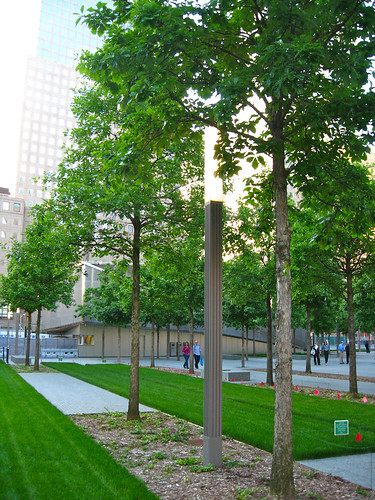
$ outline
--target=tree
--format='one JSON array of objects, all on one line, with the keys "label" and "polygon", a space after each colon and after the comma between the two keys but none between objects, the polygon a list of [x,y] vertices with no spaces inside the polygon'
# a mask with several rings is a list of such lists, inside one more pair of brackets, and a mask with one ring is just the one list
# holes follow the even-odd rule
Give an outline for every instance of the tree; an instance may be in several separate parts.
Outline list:
[{"label": "tree", "polygon": [[337,164],[337,158],[349,155],[355,160],[362,158],[370,132],[366,128],[372,121],[374,93],[365,91],[374,52],[374,11],[372,2],[329,0],[302,3],[282,0],[208,2],[202,6],[192,2],[167,2],[163,0],[127,2],[116,0],[112,8],[100,3],[82,16],[94,33],[105,34],[104,45],[94,55],[86,54],[80,68],[93,78],[104,82],[111,91],[121,95],[130,112],[146,102],[156,120],[148,124],[144,136],[145,143],[152,137],[169,136],[184,129],[187,122],[216,126],[220,131],[221,138],[217,150],[221,174],[227,176],[239,170],[239,159],[244,157],[255,166],[264,162],[263,154],[271,155],[275,198],[276,243],[275,250],[277,293],[276,320],[276,373],[274,450],[271,477],[271,491],[274,496],[293,498],[294,494],[292,444],[291,309],[290,241],[291,235],[288,218],[287,191],[288,179],[300,187],[308,185],[311,177],[319,177],[322,166]]},{"label": "tree", "polygon": [[[67,306],[72,303],[73,287],[77,280],[80,269],[78,262],[78,255],[75,249],[69,245],[65,228],[54,219],[49,212],[45,211],[43,206],[34,208],[34,219],[25,231],[23,242],[14,241],[8,257],[8,268],[6,276],[1,276],[0,295],[11,307],[14,312],[18,307],[27,311],[29,323],[31,322],[31,313],[37,311],[34,371],[39,371],[39,337],[42,309],[55,310],[59,302]],[[29,324],[29,342],[31,329]],[[25,361],[28,365],[28,355]]]},{"label": "tree", "polygon": [[335,180],[326,179],[325,188],[320,190],[319,196],[320,200],[314,203],[314,198],[309,202],[314,204],[315,210],[319,217],[316,226],[315,240],[323,257],[320,262],[325,269],[325,276],[336,276],[335,285],[335,291],[345,297],[347,310],[348,331],[351,361],[349,370],[350,390],[353,396],[357,396],[357,385],[354,310],[354,298],[356,291],[356,283],[364,274],[375,270],[375,241],[374,237],[375,217],[375,184],[367,165],[346,163],[342,165],[342,170]]},{"label": "tree", "polygon": [[[76,311],[80,316],[93,318],[103,323],[102,354],[104,358],[105,348],[105,340],[104,333],[106,325],[114,325],[118,327],[118,359],[121,355],[120,334],[120,328],[130,323],[131,319],[131,278],[127,275],[128,261],[118,263],[117,270],[108,264],[99,275],[100,286],[93,288],[88,288],[85,292],[83,305],[77,307]],[[119,285],[120,281],[121,287]]]},{"label": "tree", "polygon": [[129,405],[127,418],[139,420],[139,364],[140,278],[141,256],[149,249],[163,246],[170,236],[170,227],[189,222],[189,215],[186,206],[192,186],[202,178],[202,151],[201,134],[193,131],[188,137],[161,147],[153,145],[138,147],[137,128],[147,127],[149,110],[141,107],[135,120],[123,108],[123,96],[111,96],[98,83],[80,91],[74,101],[73,110],[77,119],[77,125],[71,132],[72,147],[67,148],[64,160],[53,180],[57,185],[49,207],[57,218],[68,222],[72,238],[79,247],[98,256],[109,255],[114,259],[128,259],[131,264],[132,280],[132,317],[131,321],[132,337]]},{"label": "tree", "polygon": [[246,256],[243,255],[232,259],[224,264],[223,283],[223,290],[224,302],[223,309],[224,322],[228,325],[241,328],[242,338],[241,361],[242,366],[245,366],[245,327],[251,327],[264,321],[266,315],[265,310],[265,303],[261,287],[259,260],[255,254],[251,255],[249,251]]},{"label": "tree", "polygon": [[245,255],[250,254],[248,247],[253,247],[258,255],[259,281],[266,306],[267,318],[266,322],[267,328],[267,384],[273,387],[273,372],[272,305],[272,298],[275,294],[275,266],[274,251],[275,247],[274,206],[274,199],[272,185],[272,177],[266,168],[262,172],[248,181],[243,198],[240,200],[237,214],[233,225],[235,229],[232,233],[230,244],[232,251]]},{"label": "tree", "polygon": [[[305,317],[306,331],[306,373],[311,373],[311,362],[310,353],[312,329],[320,331],[320,327],[317,315],[313,315],[313,311],[319,311],[319,307],[325,303],[324,299],[327,299],[328,291],[332,295],[338,278],[331,274],[327,274],[326,268],[322,263],[323,256],[318,246],[313,244],[316,228],[316,212],[310,208],[293,205],[292,211],[290,209],[293,233],[291,249],[291,256],[293,280],[293,298],[294,304],[304,305],[306,313]],[[331,309],[330,316],[334,322],[334,317]],[[312,314],[315,320],[312,326]],[[327,328],[332,325],[326,324]],[[307,204],[308,200],[304,202]]]}]

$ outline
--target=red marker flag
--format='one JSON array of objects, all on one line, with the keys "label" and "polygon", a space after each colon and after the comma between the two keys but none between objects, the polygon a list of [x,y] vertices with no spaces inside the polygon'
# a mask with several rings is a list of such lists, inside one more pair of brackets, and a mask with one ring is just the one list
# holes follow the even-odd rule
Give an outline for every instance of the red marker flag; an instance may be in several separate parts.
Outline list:
[{"label": "red marker flag", "polygon": [[262,382],[261,381],[260,386],[263,386],[265,384]]},{"label": "red marker flag", "polygon": [[318,395],[319,393],[320,392],[316,389],[314,392],[315,395]]},{"label": "red marker flag", "polygon": [[337,399],[340,399],[340,395],[341,394],[337,393]]},{"label": "red marker flag", "polygon": [[355,436],[357,437],[355,438],[358,443],[362,438],[362,437],[359,433]]}]

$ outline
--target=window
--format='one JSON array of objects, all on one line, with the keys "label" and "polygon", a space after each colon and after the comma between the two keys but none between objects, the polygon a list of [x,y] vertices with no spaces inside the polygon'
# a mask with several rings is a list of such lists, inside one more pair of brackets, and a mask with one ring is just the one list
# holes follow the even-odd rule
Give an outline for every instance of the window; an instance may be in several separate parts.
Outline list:
[{"label": "window", "polygon": [[13,210],[16,212],[20,212],[21,206],[21,204],[19,203],[14,203],[13,206]]},{"label": "window", "polygon": [[1,224],[7,225],[5,224],[7,224],[7,220],[3,215],[1,218]]},{"label": "window", "polygon": [[94,336],[92,335],[80,335],[80,340],[79,345],[94,345]]},{"label": "window", "polygon": [[6,235],[6,233],[5,232],[1,230],[0,233],[0,237],[1,239],[5,239]]},{"label": "window", "polygon": [[10,208],[10,203],[6,201],[3,201],[2,206],[3,210],[9,210]]}]

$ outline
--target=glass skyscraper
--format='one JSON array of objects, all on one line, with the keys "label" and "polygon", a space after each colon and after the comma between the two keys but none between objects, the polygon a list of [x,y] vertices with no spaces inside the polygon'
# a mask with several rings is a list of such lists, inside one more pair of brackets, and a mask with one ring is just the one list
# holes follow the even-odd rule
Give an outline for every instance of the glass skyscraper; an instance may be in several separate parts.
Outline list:
[{"label": "glass skyscraper", "polygon": [[73,90],[78,84],[77,74],[75,70],[78,54],[84,49],[94,50],[99,45],[99,39],[90,33],[87,27],[76,22],[81,5],[88,7],[94,3],[89,0],[42,0],[41,5],[37,49],[37,55],[29,57],[27,63],[24,98],[21,123],[20,140],[16,184],[16,196],[24,199],[27,208],[49,196],[48,191],[43,191],[41,181],[45,171],[56,171],[63,155],[62,146],[66,139],[63,133],[74,125],[74,118],[70,106],[73,96]]}]

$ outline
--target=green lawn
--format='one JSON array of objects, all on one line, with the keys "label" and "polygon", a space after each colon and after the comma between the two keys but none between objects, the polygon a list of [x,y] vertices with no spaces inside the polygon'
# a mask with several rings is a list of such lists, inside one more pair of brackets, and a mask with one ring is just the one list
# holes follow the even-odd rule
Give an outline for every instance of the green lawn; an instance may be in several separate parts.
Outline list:
[{"label": "green lawn", "polygon": [[[296,460],[362,453],[375,450],[375,407],[368,404],[339,400],[333,400],[297,393],[293,394],[293,426],[294,456]],[[274,391],[266,386],[260,387],[247,386],[223,383],[223,434],[271,452],[273,444],[273,425]],[[154,370],[147,368],[140,368],[140,403],[179,417],[199,425],[203,425],[203,380],[161,370]],[[128,366],[118,364],[108,365],[80,365],[76,363],[44,363],[49,366],[123,396],[128,397],[129,392],[130,370]],[[350,432],[349,436],[334,436],[334,420],[349,420]],[[363,437],[357,442],[356,437],[358,433]]]},{"label": "green lawn", "polygon": [[104,450],[24,381],[16,372],[0,361],[0,499],[35,499],[40,500],[53,498],[60,499],[152,499],[158,498],[148,491],[144,484],[131,475],[123,468]]}]

